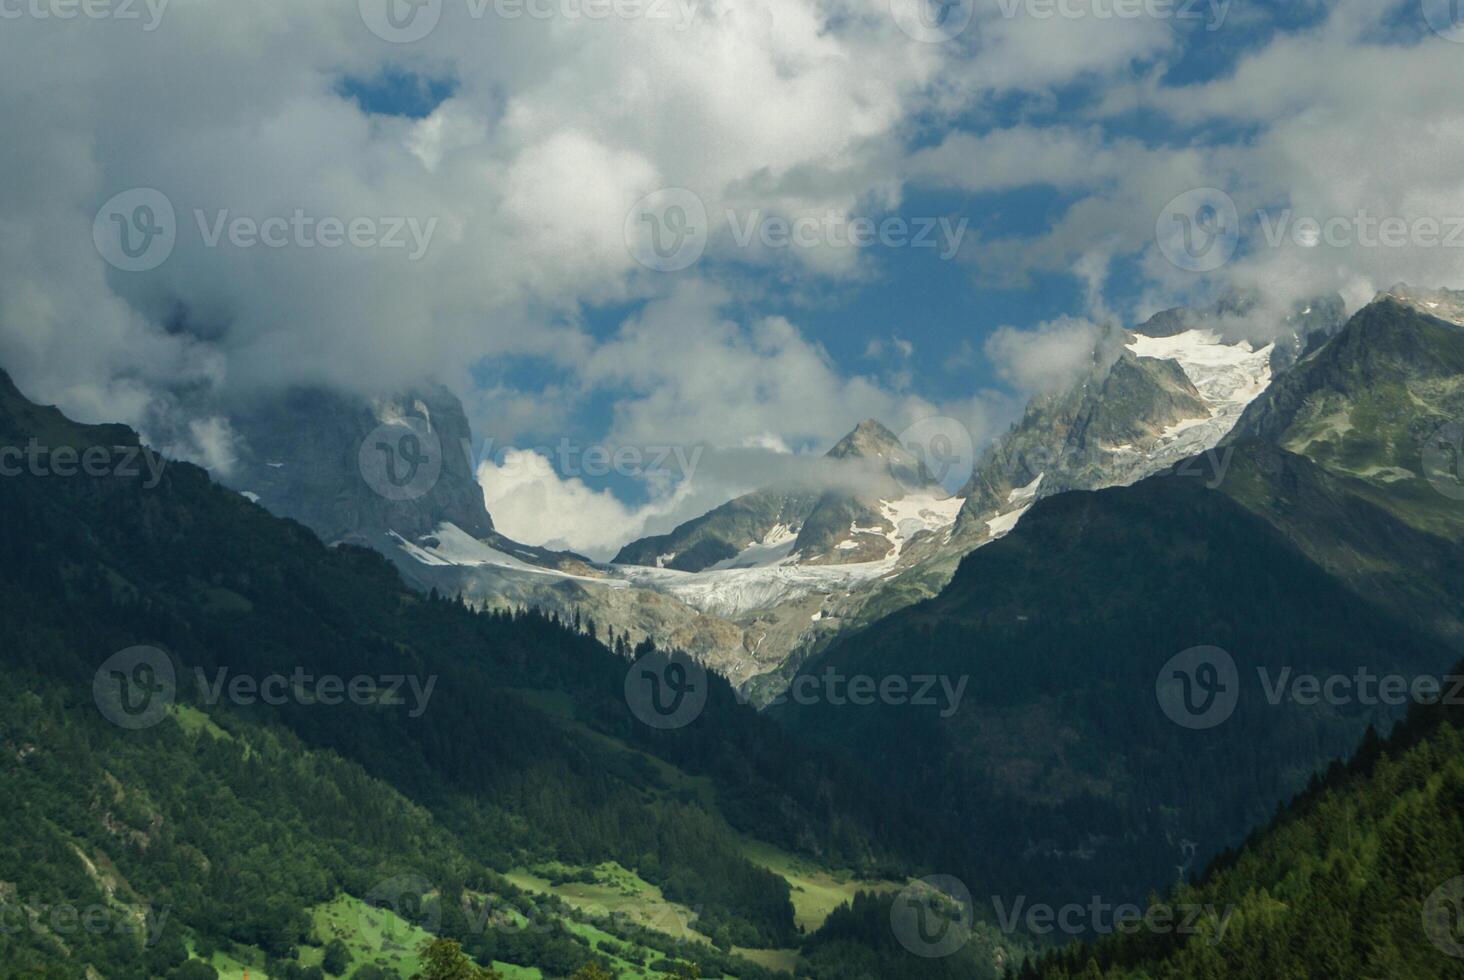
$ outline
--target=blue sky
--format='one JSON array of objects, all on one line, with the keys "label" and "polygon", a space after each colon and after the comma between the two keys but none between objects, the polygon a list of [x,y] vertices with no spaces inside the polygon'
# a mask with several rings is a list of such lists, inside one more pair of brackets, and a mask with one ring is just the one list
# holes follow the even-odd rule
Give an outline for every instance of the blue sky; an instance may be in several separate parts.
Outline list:
[{"label": "blue sky", "polygon": [[[920,20],[922,0],[674,0],[639,13],[587,19],[582,0],[537,0],[527,8],[454,0],[426,4],[404,29],[384,15],[391,0],[322,5],[260,0],[245,14],[218,0],[169,6],[156,29],[25,18],[0,35],[0,50],[19,82],[0,95],[0,124],[28,136],[0,150],[9,183],[1,192],[0,359],[28,389],[84,418],[129,421],[170,450],[227,474],[236,448],[229,406],[297,384],[328,385],[368,396],[440,380],[461,394],[478,436],[498,450],[481,475],[495,520],[524,541],[600,547],[680,521],[785,471],[789,460],[827,447],[865,416],[900,430],[929,418],[954,418],[979,446],[997,436],[1033,393],[1058,383],[1087,357],[1099,327],[1238,290],[1265,297],[1264,312],[1328,291],[1356,306],[1397,281],[1464,286],[1457,249],[1336,244],[1289,232],[1265,242],[1259,219],[1378,217],[1445,220],[1464,208],[1464,48],[1444,0],[1233,0],[969,0],[934,31]],[[694,481],[576,476],[553,457],[509,470],[503,450],[561,441],[617,447],[696,446],[707,452]],[[381,236],[335,249],[293,239],[268,248],[200,233],[213,220],[257,222],[293,215],[377,226],[410,219],[431,230],[419,255],[380,246]],[[138,269],[108,253],[96,229],[113,228],[109,207],[159,194],[177,224],[166,253]],[[831,237],[855,219],[945,222],[961,246],[947,261],[929,247],[841,247]],[[759,232],[824,215],[811,242],[763,248]],[[1207,234],[1205,269],[1173,253],[1182,222]],[[697,248],[683,267],[654,254],[656,230]]]},{"label": "blue sky", "polygon": [[[701,265],[683,274],[742,283],[730,314],[750,319],[775,314],[789,315],[848,374],[906,371],[921,394],[936,400],[961,399],[983,389],[998,389],[1022,396],[979,351],[986,336],[1002,325],[1029,327],[1066,315],[1083,316],[1087,311],[1083,284],[1065,271],[1035,271],[1027,282],[1007,285],[983,281],[979,260],[969,256],[946,260],[926,249],[871,248],[867,273],[852,281],[819,284],[730,262],[712,270]],[[1165,88],[1199,85],[1231,73],[1238,61],[1279,34],[1312,28],[1326,18],[1325,4],[1258,2],[1225,13],[1226,24],[1212,32],[1200,21],[1169,23],[1175,42],[1152,57],[1132,59],[1126,73],[1139,78],[1163,65]],[[947,216],[983,238],[1039,235],[1080,193],[1042,184],[989,193],[910,188],[894,209],[870,208],[871,215]],[[952,132],[983,134],[1019,126],[1064,126],[1101,100],[1105,90],[1087,75],[1036,94],[1016,92],[991,98],[961,114],[913,120],[907,143],[913,148],[938,145]],[[339,91],[373,115],[423,119],[456,92],[459,82],[451,73],[433,77],[390,65],[370,78],[343,76]],[[1222,145],[1246,140],[1253,127],[1223,127],[1210,120],[1180,127],[1166,114],[1138,110],[1096,123],[1106,136],[1129,138],[1150,146]],[[548,359],[492,357],[475,366],[475,379],[531,390],[563,376]],[[583,304],[577,321],[592,337],[609,338],[645,301]],[[1140,282],[1120,268],[1115,270],[1109,302],[1117,313],[1147,312]],[[616,393],[606,390],[585,401],[574,423],[584,439],[595,438],[597,425],[613,408]],[[611,479],[618,493],[634,498],[643,486]],[[910,342],[909,359],[894,356],[893,337]],[[871,344],[881,344],[884,353],[871,356]]]}]

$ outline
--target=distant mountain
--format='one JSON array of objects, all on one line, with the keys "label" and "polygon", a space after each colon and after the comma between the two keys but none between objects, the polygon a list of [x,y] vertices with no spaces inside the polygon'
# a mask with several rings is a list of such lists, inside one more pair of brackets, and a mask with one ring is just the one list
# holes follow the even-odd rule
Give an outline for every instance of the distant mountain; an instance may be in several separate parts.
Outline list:
[{"label": "distant mountain", "polygon": [[978,540],[1003,533],[1035,499],[1070,490],[1129,484],[1213,447],[1234,427],[1244,409],[1265,390],[1281,366],[1295,360],[1293,356],[1278,357],[1278,351],[1299,349],[1306,337],[1325,338],[1341,326],[1346,316],[1339,298],[1305,303],[1281,322],[1252,325],[1272,339],[1260,346],[1243,336],[1227,337],[1224,331],[1248,332],[1244,317],[1257,315],[1253,302],[1229,300],[1204,309],[1177,308],[1161,312],[1129,332],[1110,330],[1098,347],[1093,366],[1064,391],[1036,396],[1012,431],[983,458],[962,494],[967,499],[958,527],[962,537]]},{"label": "distant mountain", "polygon": [[[672,972],[695,963],[704,975],[768,978],[770,972],[729,952],[732,944],[789,950],[799,940],[789,882],[743,853],[771,845],[868,871],[919,840],[903,801],[885,800],[836,758],[813,751],[741,704],[719,678],[692,681],[705,709],[685,728],[661,730],[639,721],[626,695],[628,649],[613,652],[562,622],[534,614],[487,614],[408,589],[381,555],[347,543],[328,546],[298,522],[277,518],[191,464],[161,460],[123,426],[82,426],[26,399],[0,371],[0,446],[37,447],[33,464],[0,479],[0,776],[0,973],[54,977],[166,978],[193,954],[269,976],[298,976],[331,938],[345,935],[392,976],[412,976],[419,923],[461,942],[476,959],[562,976],[596,960],[618,971]],[[615,897],[684,910],[699,934],[669,935],[624,918],[591,918],[560,900],[513,884],[502,872],[532,865],[593,880],[598,866],[616,867]],[[108,928],[75,927],[94,908]],[[143,943],[144,926],[162,941]]]},{"label": "distant mountain", "polygon": [[[892,614],[803,665],[805,675],[969,677],[972,693],[948,719],[894,705],[842,711],[826,703],[791,704],[774,709],[807,737],[849,750],[931,814],[930,834],[953,842],[946,869],[1000,890],[1034,880],[1065,883],[1052,900],[1140,898],[1183,867],[1234,844],[1330,758],[1354,746],[1369,722],[1386,727],[1402,710],[1394,704],[1269,703],[1257,672],[1354,676],[1359,668],[1407,676],[1445,671],[1459,657],[1464,630],[1464,511],[1447,496],[1425,504],[1419,471],[1383,478],[1375,466],[1417,465],[1420,442],[1439,420],[1434,392],[1447,401],[1464,366],[1454,359],[1464,331],[1386,297],[1362,311],[1279,382],[1222,449],[1130,486],[1041,498],[1005,537],[966,556],[949,585],[933,599]],[[1187,730],[1166,717],[1155,691],[1166,660],[1198,647],[1220,647],[1233,659],[1240,698],[1232,716],[1212,729]],[[1316,439],[1286,419],[1323,418],[1360,441]]]},{"label": "distant mountain", "polygon": [[[860,424],[826,454],[827,469],[801,484],[764,488],[735,499],[668,532],[628,544],[602,572],[552,579],[508,569],[510,562],[485,559],[464,570],[444,549],[418,557],[439,566],[405,573],[487,604],[534,605],[589,617],[603,630],[680,645],[746,688],[759,704],[778,692],[803,660],[845,635],[941,590],[964,555],[1010,531],[1034,501],[1058,492],[1131,483],[1215,446],[1273,377],[1279,348],[1301,347],[1294,330],[1321,338],[1341,325],[1340,301],[1317,301],[1272,324],[1248,304],[1232,303],[1201,311],[1171,310],[1133,331],[1109,329],[1087,370],[1061,390],[1036,396],[1021,421],[981,459],[969,483],[953,497],[940,488],[891,431],[872,419]],[[1242,328],[1277,339],[1261,345],[1221,335]]]},{"label": "distant mountain", "polygon": [[881,501],[899,501],[912,494],[939,499],[947,496],[918,459],[886,427],[874,420],[865,420],[827,452],[826,460],[847,465],[822,472],[825,480],[848,485],[821,490],[815,477],[803,484],[755,491],[735,499],[665,534],[641,539],[624,546],[614,559],[614,564],[651,566],[690,572],[771,564],[848,564],[883,560],[899,549],[895,537],[898,529],[881,506]]},{"label": "distant mountain", "polygon": [[[1166,310],[1135,331],[1107,330],[1088,369],[1060,390],[1038,395],[1012,430],[982,457],[968,484],[952,497],[887,427],[867,419],[834,445],[801,482],[751,491],[663,534],[628,543],[608,566],[515,542],[494,530],[473,477],[466,416],[450,391],[433,387],[373,401],[317,391],[298,392],[238,419],[246,449],[232,484],[276,512],[302,520],[329,541],[352,540],[391,556],[404,576],[421,588],[463,596],[486,609],[538,608],[591,621],[604,639],[651,640],[683,648],[763,701],[780,690],[803,660],[843,636],[941,590],[964,555],[1010,531],[1036,501],[1058,492],[1131,483],[1217,444],[1272,377],[1281,347],[1301,347],[1292,331],[1326,337],[1341,306],[1317,300],[1279,323],[1245,322],[1242,326],[1279,339],[1264,345],[1225,336],[1252,307],[1235,301],[1202,311]],[[403,502],[381,495],[382,476],[362,469],[410,452],[414,439],[441,448],[441,472],[427,493]]]},{"label": "distant mountain", "polygon": [[[1311,458],[1331,472],[1363,481],[1371,498],[1384,500],[1401,516],[1420,527],[1443,534],[1455,534],[1458,503],[1431,487],[1422,454],[1431,437],[1446,426],[1464,423],[1464,293],[1416,293],[1399,286],[1362,310],[1336,339],[1309,355],[1250,407],[1240,421],[1230,441],[1262,439]],[[1439,316],[1451,312],[1455,320]]]},{"label": "distant mountain", "polygon": [[[472,468],[472,435],[460,401],[443,386],[431,386],[373,400],[321,388],[299,388],[256,400],[230,420],[241,437],[239,461],[230,482],[278,515],[295,519],[316,531],[328,543],[372,538],[387,529],[409,537],[429,532],[448,521],[479,538],[494,531]],[[399,463],[404,475],[411,472],[418,485],[403,483],[398,500],[379,492],[392,489],[385,469],[410,448],[414,456]],[[379,489],[367,481],[362,461],[368,467],[380,464],[383,481]],[[431,457],[418,463],[415,453]],[[415,463],[421,475],[408,469]]]},{"label": "distant mountain", "polygon": [[700,517],[684,523],[668,533],[639,539],[624,546],[613,559],[615,564],[668,568],[679,571],[699,572],[733,560],[752,549],[762,549],[755,557],[763,561],[782,559],[793,549],[804,521],[818,503],[819,494],[811,490],[759,490],[738,497]]},{"label": "distant mountain", "polygon": [[445,527],[456,528],[483,548],[507,554],[520,563],[585,575],[596,575],[586,558],[520,544],[495,531],[474,471],[472,434],[460,400],[445,387],[434,385],[373,399],[322,388],[295,388],[273,397],[259,398],[232,415],[231,424],[240,437],[238,461],[228,483],[277,515],[299,520],[328,543],[351,542],[391,553],[399,547],[431,546],[435,535]]},{"label": "distant mountain", "polygon": [[[838,639],[942,590],[964,555],[1009,533],[1037,501],[1061,492],[1131,484],[1217,445],[1275,374],[1279,349],[1300,347],[1296,331],[1322,339],[1342,325],[1343,313],[1340,298],[1301,304],[1292,313],[1272,323],[1253,301],[1228,301],[1203,310],[1176,309],[1163,312],[1131,331],[1110,327],[1101,336],[1088,367],[1062,389],[1035,395],[1020,420],[978,460],[972,476],[956,497],[965,499],[950,530],[923,538],[904,550],[896,568],[869,585],[830,596],[819,625],[774,673],[750,683],[755,698],[762,702],[782,689],[802,661]],[[1251,333],[1272,338],[1262,345],[1245,338]]]}]

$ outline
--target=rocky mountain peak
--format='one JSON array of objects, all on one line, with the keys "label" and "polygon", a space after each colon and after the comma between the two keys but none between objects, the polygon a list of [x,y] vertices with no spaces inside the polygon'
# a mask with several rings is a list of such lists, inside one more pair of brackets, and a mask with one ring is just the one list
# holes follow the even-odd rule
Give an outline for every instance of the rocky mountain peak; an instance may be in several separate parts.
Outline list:
[{"label": "rocky mountain peak", "polygon": [[[865,461],[873,465],[877,475],[893,477],[900,487],[909,490],[926,490],[936,487],[937,483],[920,459],[903,445],[894,433],[876,419],[864,419],[826,454],[829,459]],[[899,493],[899,488],[879,488],[872,491],[877,496],[887,496]]]},{"label": "rocky mountain peak", "polygon": [[877,420],[871,418],[860,421],[856,427],[836,444],[826,455],[835,458],[843,458],[851,456],[877,456],[893,448],[899,448],[900,444],[897,436]]},{"label": "rocky mountain peak", "polygon": [[1429,290],[1412,287],[1405,283],[1399,283],[1380,293],[1373,302],[1391,300],[1427,315],[1459,325],[1464,325],[1464,291],[1441,289]]},{"label": "rocky mountain peak", "polygon": [[439,525],[450,522],[477,538],[494,532],[471,462],[472,437],[466,415],[457,397],[445,387],[432,385],[373,399],[325,388],[298,388],[248,407],[232,421],[242,437],[239,463],[229,483],[276,513],[302,521],[328,542],[369,539],[391,531],[409,538],[433,532]]}]

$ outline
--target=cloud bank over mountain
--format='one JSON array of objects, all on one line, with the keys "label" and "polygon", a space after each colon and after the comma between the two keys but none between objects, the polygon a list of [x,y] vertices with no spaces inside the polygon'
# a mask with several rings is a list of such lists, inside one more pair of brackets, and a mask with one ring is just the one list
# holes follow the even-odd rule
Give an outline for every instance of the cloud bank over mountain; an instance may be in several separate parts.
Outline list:
[{"label": "cloud bank over mountain", "polygon": [[[973,22],[940,44],[884,0],[684,2],[595,19],[571,2],[534,6],[442,0],[435,29],[406,44],[383,39],[376,0],[327,7],[263,0],[245,12],[220,0],[149,7],[139,19],[7,16],[0,52],[17,81],[0,94],[0,126],[17,135],[0,149],[0,359],[27,389],[84,419],[123,418],[174,453],[228,469],[233,405],[292,384],[329,384],[371,394],[437,378],[462,393],[480,435],[524,445],[563,432],[619,444],[769,445],[809,453],[871,416],[897,429],[929,414],[960,418],[979,443],[998,433],[1029,390],[1046,387],[1083,345],[1081,322],[1136,321],[1162,307],[1240,289],[1264,291],[1280,309],[1292,298],[1339,291],[1354,307],[1396,280],[1464,286],[1460,248],[1417,240],[1419,220],[1448,226],[1464,196],[1460,47],[1430,31],[1416,3],[1366,1],[1205,9],[1200,19],[1116,18],[1077,3],[1074,16],[1038,17],[1027,3],[954,7]],[[901,318],[897,310],[834,325],[820,312],[850,296],[917,294],[929,287],[885,246],[853,247],[829,228],[919,215],[971,223],[957,241],[948,319]],[[1233,260],[1203,275],[1175,267],[1156,244],[1155,223],[1175,196],[1208,186],[1230,194],[1245,234]],[[682,187],[705,209],[704,254],[681,273],[648,270],[626,244],[638,200]],[[93,237],[109,230],[107,202],[140,188],[159,192],[173,212],[175,242],[157,266],[129,273],[107,264]],[[1073,297],[1024,321],[971,326],[991,290],[1017,288],[1046,276],[1069,282]],[[643,486],[653,511],[619,514],[626,528],[730,489]],[[1410,224],[1402,245],[1365,245],[1366,224],[1396,218]],[[775,220],[812,230],[806,242],[771,248],[765,233]],[[368,223],[371,244],[330,245],[329,224]],[[931,370],[971,338],[980,356],[968,372]],[[1356,218],[1352,233],[1314,235],[1303,222]]]}]

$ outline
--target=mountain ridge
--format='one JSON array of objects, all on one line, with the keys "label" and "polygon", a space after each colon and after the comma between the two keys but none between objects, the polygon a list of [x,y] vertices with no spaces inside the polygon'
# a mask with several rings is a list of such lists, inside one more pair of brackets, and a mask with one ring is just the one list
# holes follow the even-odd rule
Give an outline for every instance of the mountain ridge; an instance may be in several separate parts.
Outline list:
[{"label": "mountain ridge", "polygon": [[[876,706],[865,712],[838,712],[821,703],[791,703],[775,710],[798,730],[828,746],[845,746],[949,824],[939,835],[1002,840],[1003,848],[949,856],[947,867],[998,889],[1027,878],[1067,882],[1072,890],[1053,901],[1096,895],[1140,897],[1180,860],[1173,849],[1180,840],[1197,841],[1200,861],[1235,843],[1276,805],[1302,788],[1315,769],[1355,745],[1369,722],[1386,729],[1401,713],[1381,703],[1269,702],[1254,685],[1257,672],[1351,676],[1360,668],[1407,677],[1446,671],[1464,651],[1463,511],[1440,493],[1426,524],[1403,483],[1372,482],[1254,435],[1237,435],[1214,454],[1218,467],[1191,460],[1133,485],[1045,496],[1001,539],[965,555],[945,589],[840,640],[800,667],[804,675],[883,676],[897,672],[980,677],[961,713],[940,724]],[[1163,715],[1154,687],[1166,660],[1192,649],[1226,650],[1242,692],[1231,717],[1216,726],[1188,732]],[[1305,369],[1354,349],[1361,332],[1381,349],[1425,357],[1439,336],[1433,320],[1393,303],[1366,309],[1298,367],[1297,386],[1332,377]],[[1359,405],[1396,380],[1379,374],[1347,374],[1359,384],[1348,396]],[[1389,422],[1403,432],[1429,429],[1434,408],[1422,402]],[[1253,761],[1242,773],[1230,764],[1239,756]]]}]

